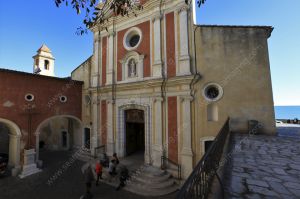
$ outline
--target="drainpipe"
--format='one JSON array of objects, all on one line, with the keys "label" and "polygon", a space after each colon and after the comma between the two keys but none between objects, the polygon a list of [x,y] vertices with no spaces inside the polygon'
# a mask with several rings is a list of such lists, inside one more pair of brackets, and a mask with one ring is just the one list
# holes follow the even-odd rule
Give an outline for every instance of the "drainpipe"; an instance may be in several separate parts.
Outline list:
[{"label": "drainpipe", "polygon": [[[99,117],[100,112],[99,114],[99,109],[100,97],[98,95],[99,95],[100,83],[100,60],[99,62],[100,58],[100,50],[99,52],[100,48],[101,50],[100,45],[102,45],[102,43],[100,43],[100,31],[99,29],[98,36],[98,51],[97,49],[98,54],[97,57],[98,55],[97,64],[98,69],[97,80],[97,94],[96,93],[97,101],[97,118],[96,116],[97,120],[96,119],[97,123],[97,126],[96,124],[97,128],[96,133],[97,133],[96,140],[97,138],[96,142],[96,146],[94,147],[98,147],[99,145],[98,141],[99,139],[98,140],[99,132],[99,121],[100,115]],[[96,153],[96,149],[94,152],[95,158],[97,154]]]},{"label": "drainpipe", "polygon": [[[166,103],[166,92],[165,90],[167,79],[165,72],[165,62],[164,62],[162,54],[164,50],[163,48],[164,36],[163,34],[160,34],[161,40],[160,44],[161,52],[160,57],[161,55],[162,73],[162,78],[163,80],[161,86],[161,96],[163,100],[162,103],[162,111],[163,109],[162,116],[162,121],[163,131],[162,133],[164,134],[163,139],[165,136],[165,140],[167,139],[166,136],[166,120],[164,116],[166,116],[165,114],[167,110]],[[159,10],[160,14],[160,30],[162,33],[162,26],[161,19],[163,18],[162,14],[162,6],[163,0],[160,0]],[[163,154],[165,157],[166,150],[164,146],[165,146],[166,142],[163,146]]]},{"label": "drainpipe", "polygon": [[[116,143],[115,142],[115,111],[114,112],[115,108],[116,94],[116,86],[115,69],[115,51],[115,17],[113,17],[113,49],[113,61],[112,82],[112,114],[112,123],[113,143]],[[114,153],[115,151],[115,144],[114,144],[113,151]]]}]

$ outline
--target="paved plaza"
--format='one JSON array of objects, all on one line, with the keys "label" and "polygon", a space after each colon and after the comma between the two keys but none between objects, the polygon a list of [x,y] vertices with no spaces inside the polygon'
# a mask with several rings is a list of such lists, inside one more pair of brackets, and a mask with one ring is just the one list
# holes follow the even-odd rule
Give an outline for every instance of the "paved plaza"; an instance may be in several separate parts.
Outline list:
[{"label": "paved plaza", "polygon": [[293,138],[272,136],[254,135],[250,136],[246,135],[235,135],[233,139],[234,144],[229,152],[230,161],[225,170],[225,188],[226,198],[288,198],[286,199],[300,198],[300,138]]},{"label": "paved plaza", "polygon": [[[54,199],[52,198],[61,199],[79,199],[85,190],[84,178],[81,171],[81,168],[84,162],[78,160],[72,161],[72,152],[66,151],[60,151],[56,152],[47,152],[41,154],[41,158],[44,162],[45,166],[42,172],[28,177],[24,179],[21,179],[17,177],[0,177],[0,198],[22,199]],[[93,183],[92,192],[94,199],[102,198],[113,199],[124,198],[135,199],[152,198],[150,197],[145,197],[133,194],[124,190],[116,191],[115,188],[101,182],[97,188]],[[174,198],[176,194],[163,197],[154,197],[157,198]],[[48,186],[50,177],[52,177],[52,183]],[[53,178],[54,174],[58,178]],[[69,165],[65,163],[69,161]]]}]

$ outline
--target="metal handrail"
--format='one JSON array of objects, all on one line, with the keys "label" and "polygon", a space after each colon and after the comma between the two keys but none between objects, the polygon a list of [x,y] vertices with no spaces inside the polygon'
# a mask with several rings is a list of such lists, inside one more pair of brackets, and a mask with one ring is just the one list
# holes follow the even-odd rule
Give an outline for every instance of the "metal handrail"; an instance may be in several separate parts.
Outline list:
[{"label": "metal handrail", "polygon": [[[224,150],[227,137],[230,133],[229,122],[229,118],[219,132],[217,136],[211,145],[208,150],[201,159],[191,174],[182,187],[177,195],[176,199],[185,199],[196,198],[207,199],[214,177],[216,176],[222,188],[222,184],[220,178],[217,173],[222,155]],[[224,189],[223,192],[224,194]]]},{"label": "metal handrail", "polygon": [[177,167],[178,176],[177,176],[180,181],[181,179],[181,165],[173,161],[165,156],[161,156],[161,169],[164,170],[166,169],[165,161],[167,161],[167,162],[172,164]]}]

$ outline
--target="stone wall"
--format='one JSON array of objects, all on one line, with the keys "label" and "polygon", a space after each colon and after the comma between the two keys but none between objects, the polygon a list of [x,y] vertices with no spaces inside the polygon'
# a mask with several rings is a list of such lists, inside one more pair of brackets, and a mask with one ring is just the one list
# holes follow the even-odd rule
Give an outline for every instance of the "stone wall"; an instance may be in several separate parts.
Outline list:
[{"label": "stone wall", "polygon": [[[200,26],[196,32],[196,42],[197,70],[201,77],[200,81],[195,85],[195,122],[195,137],[194,141],[197,153],[197,160],[201,157],[204,152],[200,139],[207,137],[216,135],[228,117],[231,117],[231,127],[233,132],[248,133],[248,120],[256,120],[260,123],[257,127],[259,133],[270,134],[275,134],[275,125],[270,66],[269,62],[268,45],[267,41],[272,31],[272,27],[214,26]],[[216,83],[222,88],[223,92],[221,98],[213,103],[206,100],[203,92],[205,87],[210,83]],[[217,107],[218,116],[216,121],[208,121],[209,111],[211,104]]]}]

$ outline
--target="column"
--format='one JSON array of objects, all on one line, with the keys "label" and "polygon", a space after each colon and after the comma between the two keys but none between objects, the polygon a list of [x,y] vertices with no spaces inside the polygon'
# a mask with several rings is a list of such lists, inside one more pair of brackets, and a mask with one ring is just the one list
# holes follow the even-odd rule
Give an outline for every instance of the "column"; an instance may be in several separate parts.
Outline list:
[{"label": "column", "polygon": [[[20,140],[21,136],[19,135],[15,135],[9,134],[9,163],[7,163],[11,166],[14,166],[11,171],[12,176],[16,176],[20,173],[21,169],[20,160]],[[38,160],[37,158],[36,156],[36,160]]]},{"label": "column", "polygon": [[106,80],[107,78],[107,84],[112,84],[113,76],[112,77],[113,73],[113,62],[114,56],[113,47],[114,43],[113,41],[114,37],[114,33],[111,33],[108,37],[108,46],[107,44],[108,50],[108,55],[107,64],[108,68],[107,66],[107,72],[106,70],[107,75]]},{"label": "column", "polygon": [[107,155],[112,156],[114,152],[114,143],[113,126],[113,104],[112,100],[107,100],[107,132]]},{"label": "column", "polygon": [[99,103],[97,99],[97,93],[93,93],[92,96],[92,133],[90,143],[91,154],[94,155],[95,150],[93,149],[98,146],[98,121],[99,123],[98,115],[98,111]]},{"label": "column", "polygon": [[154,105],[155,116],[154,121],[155,125],[153,131],[154,131],[155,141],[153,145],[152,144],[153,154],[152,152],[153,156],[153,165],[159,167],[161,166],[161,157],[163,154],[163,139],[162,120],[162,106],[163,98],[161,97],[157,97],[153,99]]},{"label": "column", "polygon": [[94,49],[92,63],[92,68],[91,81],[91,85],[92,87],[96,87],[98,86],[97,82],[99,73],[98,69],[99,67],[99,47],[100,45],[99,36],[98,32],[95,32],[94,35]]},{"label": "column", "polygon": [[190,65],[189,46],[188,26],[188,12],[189,8],[186,6],[185,6],[178,10],[179,22],[179,35],[180,35],[179,39],[180,39],[179,43],[180,47],[179,56],[179,70],[177,75],[190,75],[191,73]]},{"label": "column", "polygon": [[153,25],[153,33],[154,47],[153,45],[154,51],[153,49],[154,55],[154,62],[152,68],[154,78],[155,77],[161,77],[162,75],[162,69],[161,52],[161,17],[159,14],[152,19]]},{"label": "column", "polygon": [[185,97],[181,97],[182,111],[181,115],[182,119],[182,139],[181,141],[182,145],[181,156],[182,172],[183,176],[185,179],[189,176],[193,169],[193,162],[192,141],[192,132],[191,123],[192,125],[191,116],[191,101],[194,99],[190,96],[183,96]]}]

